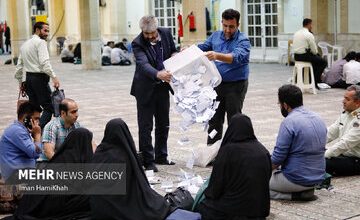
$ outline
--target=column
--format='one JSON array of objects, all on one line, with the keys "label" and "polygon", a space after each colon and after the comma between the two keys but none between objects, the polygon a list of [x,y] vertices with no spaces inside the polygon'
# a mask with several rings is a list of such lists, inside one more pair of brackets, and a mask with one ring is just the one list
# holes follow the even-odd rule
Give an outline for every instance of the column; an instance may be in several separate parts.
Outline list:
[{"label": "column", "polygon": [[76,45],[76,43],[80,42],[80,26],[79,3],[78,1],[70,0],[65,0],[65,6],[64,4],[65,12],[65,18],[64,16],[65,22],[65,27],[66,33],[67,43],[70,44]]},{"label": "column", "polygon": [[349,9],[349,4],[348,0],[339,0],[336,2],[340,2],[340,33],[348,33],[348,27],[349,27],[348,23],[349,19],[348,20],[349,12],[348,7]]},{"label": "column", "polygon": [[117,42],[121,41],[122,37],[126,35],[126,16],[127,12],[126,9],[126,0],[109,0],[107,1],[106,2],[106,6],[100,8],[101,18],[101,29],[102,37],[103,35],[105,41],[107,41],[111,40]]},{"label": "column", "polygon": [[[187,45],[196,44],[202,42],[206,39],[206,28],[205,7],[205,0],[183,0],[182,2],[183,12],[183,16],[184,22],[183,20],[184,30],[184,36],[182,41],[182,45]],[[187,19],[187,17],[192,11],[194,16],[195,16],[196,30],[195,32],[190,32],[189,29],[189,19]]]},{"label": "column", "polygon": [[101,49],[100,32],[99,23],[100,25],[99,16],[99,4],[98,0],[79,0],[79,6],[80,16],[83,22],[80,26],[81,40],[81,45],[82,63],[83,68],[88,70],[99,69],[101,68]]},{"label": "column", "polygon": [[50,46],[49,51],[51,55],[55,55],[60,53],[62,51],[57,51],[57,37],[66,37],[66,28],[65,9],[64,4],[65,6],[64,0],[58,0],[54,1],[48,1],[48,16],[49,14],[48,20],[49,24],[51,41],[49,42]]},{"label": "column", "polygon": [[313,21],[313,32],[318,35],[321,34],[328,34],[328,1],[326,0],[315,0],[311,1],[311,15],[310,17]]},{"label": "column", "polygon": [[9,0],[7,2],[7,6],[8,14],[12,16],[8,16],[8,24],[10,28],[11,34],[11,45],[12,57],[18,57],[19,53],[19,50],[21,46],[26,40],[30,38],[31,34],[30,27],[29,2],[29,1]]}]

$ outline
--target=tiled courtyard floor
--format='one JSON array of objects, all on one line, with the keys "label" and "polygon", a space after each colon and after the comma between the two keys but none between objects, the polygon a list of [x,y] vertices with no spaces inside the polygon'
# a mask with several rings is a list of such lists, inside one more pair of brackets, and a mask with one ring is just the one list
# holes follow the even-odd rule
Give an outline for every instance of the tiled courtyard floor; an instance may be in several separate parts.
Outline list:
[{"label": "tiled courtyard floor", "polygon": [[[112,118],[121,117],[126,121],[133,135],[136,145],[137,139],[136,103],[134,97],[129,95],[131,83],[135,66],[126,67],[114,66],[104,67],[100,70],[88,71],[82,70],[82,65],[62,64],[57,57],[52,59],[53,67],[61,82],[61,86],[65,91],[66,96],[78,102],[79,106],[79,120],[82,125],[92,131],[96,142],[100,143],[102,138],[105,125]],[[282,119],[277,102],[277,88],[288,81],[293,68],[277,64],[251,64],[250,81],[248,92],[245,100],[243,112],[251,117],[257,138],[272,152],[280,123]],[[339,178],[333,179],[334,190],[330,191],[323,190],[315,192],[319,199],[313,202],[301,203],[272,201],[270,219],[356,219],[360,214],[360,177]],[[170,112],[171,124],[169,138],[169,155],[177,164],[171,167],[159,166],[160,170],[158,176],[163,180],[177,180],[177,174],[181,168],[186,170],[185,165],[192,148],[206,141],[206,134],[200,126],[194,126],[185,134],[180,132],[177,125],[180,120],[180,116],[172,111]],[[3,62],[9,56],[0,56],[0,134],[15,118],[15,112],[17,96],[17,83],[14,77],[14,66],[10,65],[3,66]],[[342,100],[343,90],[333,89],[321,91],[316,95],[304,94],[304,103],[306,107],[320,114],[328,126],[337,119],[342,110]],[[194,168],[195,173],[204,177],[209,176],[212,168]],[[181,135],[186,135],[192,142],[187,145],[179,145],[178,141]],[[156,189],[163,193],[157,184]]]}]

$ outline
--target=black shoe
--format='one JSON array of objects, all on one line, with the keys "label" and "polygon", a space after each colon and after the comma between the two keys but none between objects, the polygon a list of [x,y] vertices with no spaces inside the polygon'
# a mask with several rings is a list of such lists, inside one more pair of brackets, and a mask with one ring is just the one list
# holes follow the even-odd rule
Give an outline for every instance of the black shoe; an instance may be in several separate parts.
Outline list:
[{"label": "black shoe", "polygon": [[168,159],[165,159],[161,160],[155,160],[155,163],[161,165],[175,165],[175,162],[167,160]]},{"label": "black shoe", "polygon": [[300,191],[302,192],[296,192],[292,193],[292,200],[295,201],[313,201],[317,199],[318,198],[315,194],[314,196],[314,189],[309,189],[311,190]]},{"label": "black shoe", "polygon": [[158,172],[158,169],[154,163],[152,163],[150,164],[145,166],[145,170],[153,170],[153,172]]}]

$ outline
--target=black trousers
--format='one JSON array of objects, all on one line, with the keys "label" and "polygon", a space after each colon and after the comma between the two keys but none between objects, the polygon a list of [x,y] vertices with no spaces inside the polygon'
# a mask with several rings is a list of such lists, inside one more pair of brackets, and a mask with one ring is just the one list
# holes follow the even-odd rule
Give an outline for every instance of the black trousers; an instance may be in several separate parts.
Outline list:
[{"label": "black trousers", "polygon": [[[151,101],[146,104],[141,104],[137,102],[138,121],[139,135],[139,149],[142,153],[145,167],[154,162],[154,160],[163,160],[167,159],[167,142],[169,130],[169,111],[170,105],[169,96],[169,92],[168,87],[163,83],[159,83],[155,88],[152,96]],[[155,117],[155,153],[152,143],[152,138],[151,134],[153,127],[153,120]]]},{"label": "black trousers", "polygon": [[317,83],[321,83],[321,76],[327,65],[327,61],[322,58],[318,55],[315,55],[310,52],[308,52],[304,54],[296,54],[294,55],[294,59],[297,61],[311,62],[313,69],[314,72],[315,84],[317,88]]},{"label": "black trousers", "polygon": [[26,75],[26,92],[29,97],[29,101],[39,105],[42,107],[43,111],[40,120],[40,127],[43,129],[46,124],[51,120],[52,114],[54,112],[53,107],[51,101],[51,90],[49,85],[49,81],[50,77],[44,73],[33,73],[27,72]]},{"label": "black trousers", "polygon": [[111,65],[115,65],[126,66],[131,65],[131,61],[127,59],[123,60],[122,60],[118,63],[114,63]]},{"label": "black trousers", "polygon": [[359,175],[360,173],[360,158],[354,157],[350,157],[339,155],[341,156],[330,158],[331,159],[326,159],[326,172],[334,176],[346,176]]},{"label": "black trousers", "polygon": [[73,63],[74,61],[74,57],[64,57],[60,59],[63,61],[61,62],[66,63]]},{"label": "black trousers", "polygon": [[[335,84],[330,87],[335,88],[341,88],[345,89],[352,85],[353,84],[347,84],[345,80],[344,82],[341,78],[340,80],[335,83]],[[355,84],[358,85],[360,85],[360,83]]]},{"label": "black trousers", "polygon": [[10,50],[11,44],[9,43],[5,43],[6,51],[6,52],[10,52]]},{"label": "black trousers", "polygon": [[232,116],[239,112],[241,113],[245,96],[247,92],[248,84],[248,80],[240,80],[242,81],[230,82],[223,82],[217,87],[215,89],[218,95],[216,100],[220,102],[215,114],[209,122],[209,126],[208,131],[209,134],[215,129],[218,133],[212,138],[208,136],[207,144],[212,144],[221,139],[222,138],[223,128],[225,113],[227,114],[227,120],[229,125]]}]

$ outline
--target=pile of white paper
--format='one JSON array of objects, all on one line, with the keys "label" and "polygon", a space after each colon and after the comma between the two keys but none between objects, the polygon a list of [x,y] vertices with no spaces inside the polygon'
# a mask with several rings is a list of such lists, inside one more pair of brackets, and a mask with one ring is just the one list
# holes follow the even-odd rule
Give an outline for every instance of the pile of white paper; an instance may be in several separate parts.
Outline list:
[{"label": "pile of white paper", "polygon": [[180,124],[180,129],[185,132],[189,127],[191,125],[195,123],[207,123],[214,115],[219,103],[215,101],[217,96],[217,95],[213,88],[218,79],[214,78],[210,85],[204,86],[202,79],[202,74],[204,74],[206,70],[205,66],[201,65],[200,67],[191,74],[177,76],[173,76],[172,80],[172,84],[175,90],[173,98],[176,105],[175,110],[181,115],[183,119]]},{"label": "pile of white paper", "polygon": [[216,101],[217,94],[213,89],[221,83],[221,77],[214,63],[210,62],[204,55],[204,53],[196,46],[194,45],[163,62],[166,69],[173,73],[171,84],[174,90],[175,111],[182,115],[182,120],[180,123],[180,129],[183,131],[187,131],[190,126],[196,123],[200,123],[207,125],[208,121],[212,118],[218,106],[219,102]]}]

